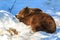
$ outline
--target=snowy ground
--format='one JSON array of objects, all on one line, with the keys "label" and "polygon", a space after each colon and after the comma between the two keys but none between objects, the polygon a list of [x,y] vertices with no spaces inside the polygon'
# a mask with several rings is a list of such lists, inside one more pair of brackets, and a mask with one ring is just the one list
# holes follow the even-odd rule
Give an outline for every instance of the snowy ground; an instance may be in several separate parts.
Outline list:
[{"label": "snowy ground", "polygon": [[[55,20],[57,27],[57,29],[55,33],[53,34],[49,34],[45,32],[39,31],[41,32],[35,32],[37,33],[32,32],[30,26],[27,26],[21,22],[18,21],[13,15],[6,11],[0,10],[0,40],[60,40],[60,26],[59,28],[60,24],[60,18],[57,16],[53,16],[53,17]],[[55,14],[59,15],[60,13],[58,12]],[[13,30],[15,30],[16,33],[15,34]]]}]

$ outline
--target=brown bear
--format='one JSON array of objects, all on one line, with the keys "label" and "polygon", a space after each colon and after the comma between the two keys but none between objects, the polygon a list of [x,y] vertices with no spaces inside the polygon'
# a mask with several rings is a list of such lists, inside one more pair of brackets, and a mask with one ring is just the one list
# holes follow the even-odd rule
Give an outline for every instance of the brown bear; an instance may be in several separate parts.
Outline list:
[{"label": "brown bear", "polygon": [[49,15],[43,12],[41,9],[37,8],[29,8],[27,7],[23,9],[16,15],[16,17],[19,21],[25,23],[23,24],[30,25],[31,26],[33,31],[35,32],[40,31],[44,31],[48,33],[54,33],[56,30],[56,24],[53,18]]}]

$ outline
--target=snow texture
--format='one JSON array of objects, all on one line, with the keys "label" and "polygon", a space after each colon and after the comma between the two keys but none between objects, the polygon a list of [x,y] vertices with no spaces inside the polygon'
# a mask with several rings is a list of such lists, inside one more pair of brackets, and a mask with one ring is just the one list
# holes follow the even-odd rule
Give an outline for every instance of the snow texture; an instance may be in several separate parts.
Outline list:
[{"label": "snow texture", "polygon": [[[0,40],[60,40],[60,26],[59,28],[60,24],[59,21],[60,23],[60,19],[58,17],[54,16],[53,17],[56,23],[57,27],[57,29],[55,33],[51,34],[44,32],[41,31],[39,32],[34,33],[31,29],[31,27],[26,25],[23,23],[18,21],[15,17],[16,16],[14,16],[10,13],[6,11],[2,10],[0,10]],[[11,29],[9,28],[17,30],[18,34],[19,35],[14,34],[14,32],[10,31],[12,32],[8,32],[7,30]],[[55,14],[60,14],[58,12]],[[11,34],[12,34],[12,35],[11,36]]]}]

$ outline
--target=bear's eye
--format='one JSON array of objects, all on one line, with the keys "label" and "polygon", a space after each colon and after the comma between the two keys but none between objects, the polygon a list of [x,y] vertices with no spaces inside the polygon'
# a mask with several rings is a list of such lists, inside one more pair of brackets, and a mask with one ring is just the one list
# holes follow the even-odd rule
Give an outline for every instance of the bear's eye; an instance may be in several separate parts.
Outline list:
[{"label": "bear's eye", "polygon": [[29,15],[29,10],[25,10],[24,15],[25,16]]}]

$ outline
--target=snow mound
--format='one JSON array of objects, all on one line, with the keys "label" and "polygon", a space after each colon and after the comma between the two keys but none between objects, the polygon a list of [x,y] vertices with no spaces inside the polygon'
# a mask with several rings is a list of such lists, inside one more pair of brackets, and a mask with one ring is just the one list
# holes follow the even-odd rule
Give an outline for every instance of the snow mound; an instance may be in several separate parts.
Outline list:
[{"label": "snow mound", "polygon": [[9,40],[28,40],[29,36],[33,33],[30,27],[30,26],[25,25],[24,23],[20,22],[10,13],[6,11],[2,10],[0,10],[0,40],[6,40],[4,39]]}]

